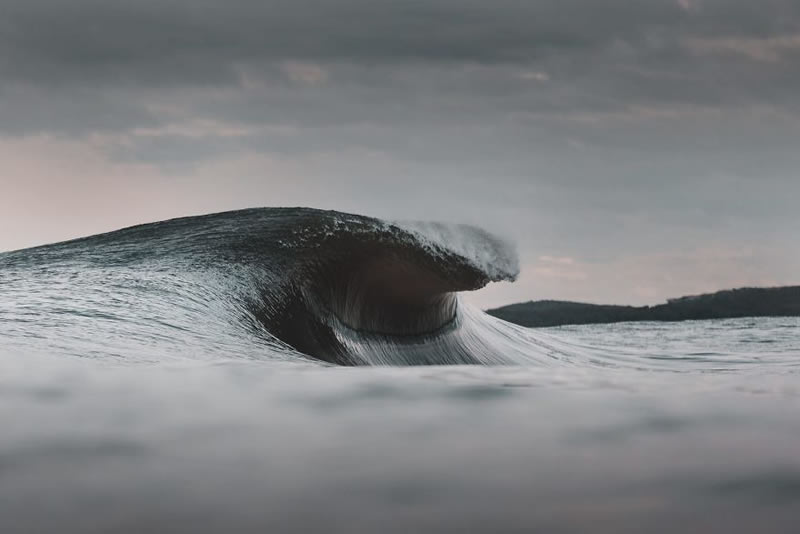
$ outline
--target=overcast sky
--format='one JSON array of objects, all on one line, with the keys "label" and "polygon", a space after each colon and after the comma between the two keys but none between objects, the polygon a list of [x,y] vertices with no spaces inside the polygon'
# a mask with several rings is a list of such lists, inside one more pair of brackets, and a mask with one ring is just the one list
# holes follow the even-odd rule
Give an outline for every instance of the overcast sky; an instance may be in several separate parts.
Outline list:
[{"label": "overcast sky", "polygon": [[503,234],[517,242],[523,272],[517,284],[497,284],[471,297],[483,307],[543,297],[618,303],[655,303],[672,296],[736,286],[800,283],[800,1],[784,0],[3,0],[0,6],[0,250],[9,250],[176,216],[255,206],[305,205],[393,218],[470,222]]}]

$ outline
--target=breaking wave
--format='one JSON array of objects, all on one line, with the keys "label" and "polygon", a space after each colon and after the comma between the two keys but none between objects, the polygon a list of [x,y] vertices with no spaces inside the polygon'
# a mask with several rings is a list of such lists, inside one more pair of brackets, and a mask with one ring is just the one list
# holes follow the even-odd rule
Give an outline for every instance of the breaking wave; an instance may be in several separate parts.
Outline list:
[{"label": "breaking wave", "polygon": [[105,234],[0,255],[0,269],[6,282],[1,290],[16,304],[0,308],[0,321],[20,327],[6,334],[7,345],[15,343],[29,351],[37,339],[46,344],[39,349],[49,352],[61,350],[83,356],[141,359],[217,357],[275,358],[289,361],[311,360],[343,365],[519,364],[545,363],[559,358],[559,348],[526,330],[493,318],[465,304],[458,295],[496,281],[513,281],[520,271],[513,245],[473,226],[430,223],[392,223],[363,216],[301,208],[263,208],[184,218],[137,226]]}]

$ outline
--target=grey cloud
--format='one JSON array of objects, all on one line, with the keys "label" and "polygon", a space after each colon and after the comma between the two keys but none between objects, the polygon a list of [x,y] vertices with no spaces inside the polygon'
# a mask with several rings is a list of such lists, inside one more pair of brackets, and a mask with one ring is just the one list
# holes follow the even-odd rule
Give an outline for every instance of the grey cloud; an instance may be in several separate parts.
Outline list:
[{"label": "grey cloud", "polygon": [[[387,0],[272,0],[196,1],[6,0],[0,22],[0,130],[12,133],[42,130],[81,133],[180,120],[173,113],[154,114],[148,105],[154,98],[169,101],[185,116],[206,116],[219,120],[314,127],[363,123],[419,126],[436,122],[463,123],[513,115],[573,115],[580,112],[621,112],[633,106],[686,106],[723,107],[770,103],[797,112],[795,95],[800,89],[800,69],[787,69],[785,63],[757,61],[725,46],[698,46],[691,43],[776,37],[800,32],[800,6],[791,0],[768,0],[757,4],[742,0],[692,0],[687,11],[675,0],[553,0],[522,2],[515,0],[434,0],[399,2]],[[324,71],[325,79],[318,85],[291,78],[284,68],[288,61],[304,61]],[[792,60],[791,49],[779,57]]]},{"label": "grey cloud", "polygon": [[659,53],[683,37],[759,37],[797,31],[798,6],[790,0],[767,0],[756,4],[742,0],[696,0],[697,9],[685,10],[674,0],[602,0],[543,0],[527,2],[515,0],[416,0],[401,2],[390,0],[296,0],[170,1],[142,0],[135,2],[90,0],[56,1],[8,0],[4,3],[0,39],[4,75],[31,81],[77,81],[92,78],[130,83],[219,83],[232,80],[231,64],[286,58],[378,64],[397,61],[530,62],[563,51],[598,49],[622,43]]},{"label": "grey cloud", "polygon": [[148,66],[169,73],[172,58],[181,58],[191,67],[195,58],[206,58],[208,73],[218,72],[220,63],[264,59],[295,59],[372,61],[401,60],[446,60],[469,61],[527,60],[548,49],[594,46],[611,40],[640,38],[648,27],[679,23],[685,17],[675,3],[664,1],[629,2],[614,0],[600,3],[571,0],[534,2],[499,0],[493,2],[441,0],[398,2],[386,0],[293,1],[287,0],[253,1],[143,1],[135,2],[76,0],[71,2],[10,0],[4,3],[4,22],[0,34],[8,69],[18,68],[18,74],[34,76],[33,67],[50,68],[58,76],[65,65],[97,68],[97,74],[125,77],[114,68],[124,64],[135,70]]},{"label": "grey cloud", "polygon": [[118,90],[99,91],[91,87],[78,87],[63,91],[55,91],[47,87],[17,84],[15,85],[0,85],[0,131],[13,135],[27,135],[45,132],[55,134],[69,132],[88,133],[94,131],[126,130],[133,127],[155,126],[162,121],[148,110],[146,105],[129,94]]}]

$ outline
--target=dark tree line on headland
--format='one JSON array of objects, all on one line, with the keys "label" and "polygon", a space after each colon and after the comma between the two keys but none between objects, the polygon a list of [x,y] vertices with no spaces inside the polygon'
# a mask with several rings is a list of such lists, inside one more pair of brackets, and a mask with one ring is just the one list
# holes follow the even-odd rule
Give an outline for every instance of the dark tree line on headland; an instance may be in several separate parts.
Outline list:
[{"label": "dark tree line on headland", "polygon": [[601,305],[548,300],[519,303],[488,310],[489,314],[510,322],[529,327],[541,327],[574,324],[589,324],[634,321],[674,321],[767,316],[800,316],[800,286],[771,288],[744,288],[721,291],[715,293],[669,299],[665,304],[637,307],[633,306]]}]

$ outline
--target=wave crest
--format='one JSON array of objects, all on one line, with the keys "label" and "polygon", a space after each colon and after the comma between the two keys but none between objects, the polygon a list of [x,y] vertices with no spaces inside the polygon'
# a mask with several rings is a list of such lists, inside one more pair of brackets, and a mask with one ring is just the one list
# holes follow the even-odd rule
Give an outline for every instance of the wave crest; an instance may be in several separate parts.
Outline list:
[{"label": "wave crest", "polygon": [[459,306],[458,292],[479,289],[491,281],[514,280],[518,272],[518,263],[513,248],[504,241],[476,227],[433,223],[392,223],[351,215],[338,214],[309,221],[293,228],[289,239],[282,240],[281,246],[291,250],[296,261],[291,277],[295,288],[288,307],[280,316],[267,318],[264,322],[280,339],[301,351],[321,359],[337,363],[359,363],[352,353],[352,343],[343,343],[338,334],[346,328],[350,340],[359,335],[369,337],[373,346],[377,337],[383,337],[388,344],[398,337],[428,339],[449,328],[456,328]]},{"label": "wave crest", "polygon": [[[514,280],[519,271],[514,246],[476,227],[433,223],[394,223],[357,215],[301,208],[261,208],[163,221],[52,245],[0,255],[0,269],[38,287],[31,294],[54,294],[52,280],[86,280],[79,290],[81,299],[72,299],[74,309],[58,309],[58,318],[73,317],[77,336],[85,337],[86,317],[113,317],[116,322],[111,338],[103,322],[93,319],[91,338],[101,341],[113,338],[122,353],[125,347],[167,343],[176,332],[183,346],[199,354],[214,346],[233,346],[238,351],[249,341],[252,351],[264,346],[282,358],[296,358],[300,353],[314,359],[344,365],[379,364],[518,363],[529,345],[512,326],[463,307],[457,293],[478,289],[493,281]],[[46,315],[49,299],[36,301]],[[183,347],[165,347],[162,352],[186,351]],[[103,282],[89,285],[89,273]],[[63,295],[53,295],[53,302],[64,302]],[[144,337],[142,324],[150,325]],[[94,345],[86,351],[103,351]]]}]

